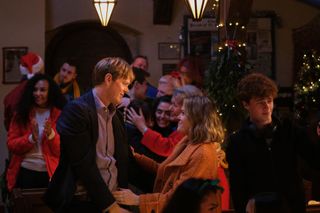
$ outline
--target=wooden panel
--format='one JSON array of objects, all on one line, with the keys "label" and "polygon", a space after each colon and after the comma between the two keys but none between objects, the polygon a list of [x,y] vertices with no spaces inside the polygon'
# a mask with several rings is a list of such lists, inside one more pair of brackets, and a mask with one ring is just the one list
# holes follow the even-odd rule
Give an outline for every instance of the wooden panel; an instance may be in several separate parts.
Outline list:
[{"label": "wooden panel", "polygon": [[42,188],[36,189],[19,189],[17,188],[13,190],[13,191],[11,199],[12,203],[12,212],[15,213],[53,213],[46,205],[43,200],[43,196],[45,192],[46,189]]}]

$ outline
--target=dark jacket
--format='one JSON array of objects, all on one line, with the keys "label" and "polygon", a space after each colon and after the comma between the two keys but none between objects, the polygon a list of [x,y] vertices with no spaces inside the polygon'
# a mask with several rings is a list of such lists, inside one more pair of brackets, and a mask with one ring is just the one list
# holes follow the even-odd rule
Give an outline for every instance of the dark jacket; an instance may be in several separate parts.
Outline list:
[{"label": "dark jacket", "polygon": [[276,192],[284,203],[288,205],[293,212],[301,213],[305,211],[304,191],[303,190],[302,179],[299,171],[298,160],[299,156],[306,160],[312,166],[319,169],[319,151],[319,147],[315,147],[308,138],[307,133],[288,119],[281,121],[273,119],[273,125],[263,131],[257,130],[251,122],[247,121],[241,129],[236,133],[230,136],[227,151],[227,158],[229,165],[231,194],[236,212],[239,213],[245,213],[246,205],[249,199],[263,192]]},{"label": "dark jacket", "polygon": [[[98,122],[96,108],[92,91],[90,91],[79,98],[69,103],[64,109],[57,123],[57,129],[60,135],[61,141],[61,155],[58,167],[55,172],[49,185],[45,198],[48,205],[53,209],[58,212],[64,209],[72,199],[76,189],[76,184],[79,180],[83,184],[91,201],[101,210],[110,206],[115,200],[104,181],[96,164],[96,145],[98,137]],[[121,115],[119,115],[117,111],[112,120],[115,144],[115,154],[116,164],[118,171],[118,187],[127,188],[128,180],[129,154],[129,148]]]}]

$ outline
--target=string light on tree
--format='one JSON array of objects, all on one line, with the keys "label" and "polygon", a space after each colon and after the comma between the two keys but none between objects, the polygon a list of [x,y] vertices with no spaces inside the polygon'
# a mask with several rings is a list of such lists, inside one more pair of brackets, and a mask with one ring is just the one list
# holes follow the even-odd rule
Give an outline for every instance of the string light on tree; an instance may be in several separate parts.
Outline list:
[{"label": "string light on tree", "polygon": [[218,50],[218,55],[216,60],[211,64],[206,72],[205,81],[206,79],[206,89],[209,95],[215,102],[219,110],[219,114],[222,118],[222,119],[226,125],[231,116],[237,115],[239,116],[243,113],[242,108],[239,104],[236,97],[236,87],[239,80],[251,69],[251,65],[246,62],[240,50],[240,49],[247,45],[244,42],[237,40],[237,29],[244,28],[236,21],[234,22],[228,22],[226,25],[220,24],[216,26],[221,30],[223,28],[232,27],[226,35],[226,40],[220,43]]},{"label": "string light on tree", "polygon": [[296,83],[294,84],[295,100],[295,111],[297,117],[303,119],[303,117],[309,109],[315,108],[319,108],[320,98],[320,57],[315,50],[311,50],[303,55],[303,60],[302,65],[300,69]]},{"label": "string light on tree", "polygon": [[212,9],[214,12],[219,6],[219,0],[215,0],[214,2],[213,0]]}]

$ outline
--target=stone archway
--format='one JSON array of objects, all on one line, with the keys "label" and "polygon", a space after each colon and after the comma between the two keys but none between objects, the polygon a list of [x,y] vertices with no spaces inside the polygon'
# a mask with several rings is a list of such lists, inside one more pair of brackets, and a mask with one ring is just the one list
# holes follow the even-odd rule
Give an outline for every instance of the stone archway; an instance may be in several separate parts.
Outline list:
[{"label": "stone archway", "polygon": [[50,41],[46,44],[46,73],[52,76],[58,71],[62,63],[68,58],[73,58],[76,60],[78,67],[78,82],[81,88],[85,91],[91,87],[91,73],[95,64],[101,59],[108,56],[120,57],[131,63],[132,58],[132,54],[126,42],[119,33],[108,26],[107,28],[101,26],[99,22],[79,22],[68,24],[46,33],[46,39]]}]

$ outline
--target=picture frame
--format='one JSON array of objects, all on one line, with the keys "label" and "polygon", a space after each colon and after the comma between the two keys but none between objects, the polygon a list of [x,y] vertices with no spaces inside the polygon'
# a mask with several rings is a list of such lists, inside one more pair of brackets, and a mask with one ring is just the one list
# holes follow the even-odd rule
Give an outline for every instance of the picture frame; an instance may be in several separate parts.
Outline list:
[{"label": "picture frame", "polygon": [[253,67],[256,70],[263,73],[273,79],[277,78],[276,77],[275,58],[275,13],[272,11],[254,11],[247,26],[246,42],[246,46],[247,60]]},{"label": "picture frame", "polygon": [[162,42],[158,43],[158,58],[161,60],[175,60],[180,59],[181,50],[181,46],[180,43],[170,42]]},{"label": "picture frame", "polygon": [[217,58],[219,39],[219,34],[217,26],[217,21],[215,17],[203,17],[200,21],[196,21],[190,16],[184,16],[184,34],[183,38],[184,44],[184,56],[193,56],[200,57],[201,61],[204,66],[208,65],[211,61]]},{"label": "picture frame", "polygon": [[3,84],[15,84],[20,82],[22,77],[20,71],[20,58],[28,52],[28,47],[4,47],[2,48],[3,60]]}]

